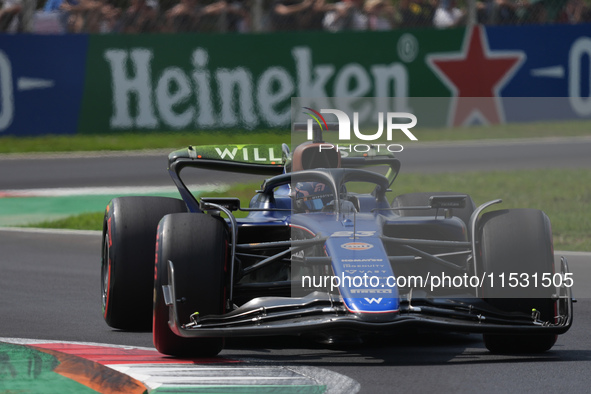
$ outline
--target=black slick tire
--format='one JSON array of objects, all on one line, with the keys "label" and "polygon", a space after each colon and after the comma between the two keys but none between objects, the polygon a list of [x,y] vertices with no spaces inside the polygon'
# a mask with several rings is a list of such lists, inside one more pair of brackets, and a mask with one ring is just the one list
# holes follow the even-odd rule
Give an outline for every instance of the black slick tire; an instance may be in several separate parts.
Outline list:
[{"label": "black slick tire", "polygon": [[[498,310],[509,314],[514,313],[531,314],[533,309],[540,313],[540,320],[553,322],[555,314],[555,302],[551,298],[556,289],[542,287],[525,289],[519,286],[512,288],[507,284],[510,273],[531,275],[538,273],[538,279],[544,273],[554,273],[554,259],[550,221],[544,212],[533,209],[512,209],[489,212],[483,215],[479,223],[480,265],[481,273],[494,274],[496,280],[500,274],[505,274],[505,286],[501,287],[499,281],[494,288],[485,286],[482,290],[482,298]],[[554,344],[557,336],[553,334],[527,335],[491,333],[483,336],[486,347],[493,353],[539,353],[549,350]]]},{"label": "black slick tire", "polygon": [[108,205],[105,213],[103,225],[101,275],[102,311],[104,319],[110,327],[127,330],[150,330],[152,326],[152,296],[154,275],[153,266],[157,226],[162,217],[169,213],[186,212],[186,206],[182,200],[162,197],[149,197],[140,196],[115,198]]},{"label": "black slick tire", "polygon": [[165,304],[162,286],[169,285],[168,270],[168,261],[173,262],[175,274],[175,284],[178,312],[182,324],[190,323],[190,315],[196,312],[201,316],[224,314],[225,308],[225,294],[228,253],[228,233],[224,221],[219,217],[198,213],[171,214],[163,218],[158,227],[157,249],[155,267],[153,322],[153,339],[156,349],[161,353],[174,356],[211,357],[216,355],[222,350],[224,342],[223,338],[187,338],[176,335],[169,327],[169,307]]}]

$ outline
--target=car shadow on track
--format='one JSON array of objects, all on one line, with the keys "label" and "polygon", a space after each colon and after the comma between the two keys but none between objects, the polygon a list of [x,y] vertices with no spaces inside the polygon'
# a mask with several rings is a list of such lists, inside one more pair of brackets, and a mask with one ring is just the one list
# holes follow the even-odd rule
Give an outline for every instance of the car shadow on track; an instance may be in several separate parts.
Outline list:
[{"label": "car shadow on track", "polygon": [[591,352],[577,355],[570,351],[561,351],[561,347],[558,343],[553,350],[540,354],[518,354],[496,355],[489,352],[484,346],[481,335],[415,331],[399,333],[395,336],[374,336],[367,338],[361,343],[324,344],[305,337],[271,337],[227,340],[225,349],[221,355],[225,357],[247,359],[253,361],[279,363],[286,365],[332,366],[339,365],[345,366],[366,365],[383,366],[414,365],[472,364],[506,362],[530,362],[563,361],[577,359],[588,359]]}]

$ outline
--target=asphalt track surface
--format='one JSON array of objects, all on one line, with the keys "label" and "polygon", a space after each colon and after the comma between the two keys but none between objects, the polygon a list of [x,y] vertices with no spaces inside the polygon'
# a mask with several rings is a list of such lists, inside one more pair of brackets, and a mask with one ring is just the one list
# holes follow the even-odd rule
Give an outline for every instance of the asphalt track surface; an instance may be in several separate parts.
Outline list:
[{"label": "asphalt track surface", "polygon": [[[228,341],[222,356],[252,360],[256,363],[319,367],[343,374],[361,383],[361,392],[489,392],[558,391],[587,393],[591,384],[591,297],[587,288],[591,277],[589,256],[584,254],[568,254],[575,280],[575,319],[572,329],[560,337],[552,350],[541,355],[492,355],[484,348],[479,335],[447,334],[419,332],[405,333],[389,338],[374,338],[363,346],[331,348],[304,339],[280,337]],[[97,233],[79,234],[0,230],[0,337],[12,337],[105,343],[135,346],[151,346],[151,333],[113,331],[103,322],[100,311],[100,237]],[[416,147],[414,152],[409,148],[399,155],[407,172],[487,170],[518,168],[591,168],[591,138],[578,138],[522,143],[438,145]],[[170,184],[165,171],[165,155],[137,157],[126,155],[93,159],[75,158],[37,158],[31,161],[14,158],[0,160],[1,189],[125,185],[153,185]],[[166,183],[155,182],[161,171]]]},{"label": "asphalt track surface", "polygon": [[[484,348],[479,335],[424,333],[408,333],[390,338],[376,338],[363,346],[330,348],[305,339],[288,337],[230,340],[221,355],[225,357],[247,359],[260,364],[319,367],[345,375],[360,383],[362,393],[405,392],[514,392],[533,391],[588,392],[591,382],[591,298],[580,298],[575,305],[575,322],[570,331],[560,337],[552,350],[541,355],[493,356]],[[88,234],[0,231],[0,270],[0,336],[104,343],[134,346],[152,346],[150,333],[124,332],[111,329],[104,323],[100,311],[100,234]],[[589,256],[575,254],[568,257],[575,276],[575,293],[584,294],[576,288],[584,289],[591,277]]]}]

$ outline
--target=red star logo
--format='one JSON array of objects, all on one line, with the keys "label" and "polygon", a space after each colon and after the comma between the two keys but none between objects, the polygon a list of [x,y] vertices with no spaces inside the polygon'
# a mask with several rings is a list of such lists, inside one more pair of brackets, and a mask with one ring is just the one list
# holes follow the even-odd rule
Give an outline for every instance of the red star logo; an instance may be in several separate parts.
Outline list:
[{"label": "red star logo", "polygon": [[511,78],[525,59],[525,53],[518,51],[499,51],[491,52],[483,26],[475,26],[471,29],[467,29],[461,52],[427,55],[427,63],[452,92],[453,96],[448,123],[453,126],[466,125],[476,118],[485,123],[497,124],[504,121],[504,113],[499,101],[500,91]]}]

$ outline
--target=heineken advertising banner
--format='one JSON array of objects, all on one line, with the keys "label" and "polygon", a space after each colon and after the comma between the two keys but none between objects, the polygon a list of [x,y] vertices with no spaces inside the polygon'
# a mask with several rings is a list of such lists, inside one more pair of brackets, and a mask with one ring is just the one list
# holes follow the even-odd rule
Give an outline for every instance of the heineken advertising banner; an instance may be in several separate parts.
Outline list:
[{"label": "heineken advertising banner", "polygon": [[[447,125],[465,124],[474,103],[493,101],[492,111],[481,111],[481,121],[491,123],[536,120],[536,117],[558,119],[591,118],[591,25],[553,26],[482,27],[444,30],[421,29],[384,32],[351,32],[335,34],[321,32],[227,35],[111,35],[38,37],[32,36],[4,36],[0,42],[0,81],[1,91],[0,134],[83,133],[109,133],[133,130],[158,131],[174,130],[288,128],[290,123],[290,97],[396,97],[396,107],[403,112],[413,105],[407,97],[449,97],[450,108],[444,111]],[[559,105],[552,101],[550,113],[524,100],[505,101],[515,97],[563,97]],[[481,98],[463,103],[465,97]]]}]

